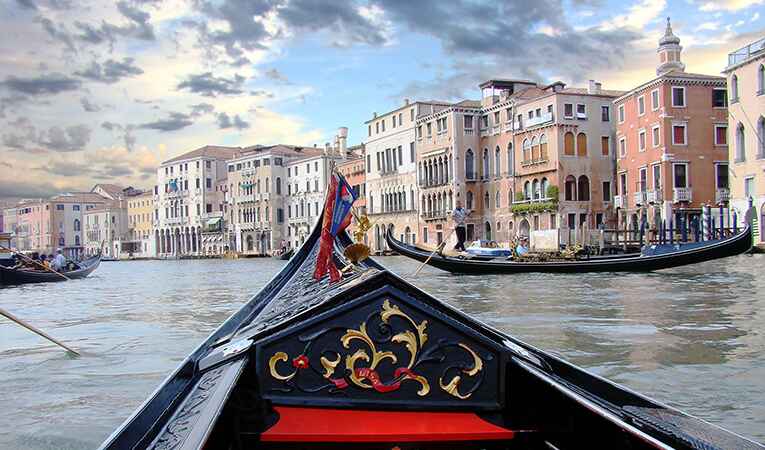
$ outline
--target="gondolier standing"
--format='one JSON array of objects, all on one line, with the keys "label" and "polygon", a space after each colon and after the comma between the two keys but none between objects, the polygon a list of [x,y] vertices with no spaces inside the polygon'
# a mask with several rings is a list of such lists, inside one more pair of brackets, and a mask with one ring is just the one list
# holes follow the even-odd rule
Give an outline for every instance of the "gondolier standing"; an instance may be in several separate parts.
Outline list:
[{"label": "gondolier standing", "polygon": [[462,208],[461,201],[457,200],[455,209],[452,214],[453,219],[455,224],[455,230],[457,237],[457,243],[454,248],[456,250],[465,251],[464,243],[466,239],[466,226],[465,221],[471,212]]}]

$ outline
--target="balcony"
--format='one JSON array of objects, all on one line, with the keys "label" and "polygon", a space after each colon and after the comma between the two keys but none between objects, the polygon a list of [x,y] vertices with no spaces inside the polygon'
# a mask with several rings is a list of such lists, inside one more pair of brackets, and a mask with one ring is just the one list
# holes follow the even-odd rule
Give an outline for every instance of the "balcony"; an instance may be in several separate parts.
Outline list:
[{"label": "balcony", "polygon": [[433,220],[444,219],[446,218],[448,213],[445,209],[441,211],[436,211],[424,212],[420,215],[422,216],[424,220]]},{"label": "balcony", "polygon": [[535,165],[547,163],[548,161],[547,157],[540,157],[540,158],[523,161],[520,163],[522,167],[527,167]]},{"label": "balcony", "polygon": [[673,203],[684,202],[692,202],[692,188],[673,188]]},{"label": "balcony", "polygon": [[499,134],[501,130],[501,126],[498,124],[496,125],[494,125],[491,130],[491,135],[495,135]]},{"label": "balcony", "polygon": [[470,136],[474,135],[474,130],[472,128],[468,129],[466,129],[468,128],[464,129],[464,135],[469,136]]},{"label": "balcony", "polygon": [[509,132],[513,131],[513,123],[509,121],[504,124],[502,128],[502,132]]},{"label": "balcony", "polygon": [[625,196],[619,195],[617,195],[613,197],[614,201],[614,204],[615,208],[624,208],[626,203],[625,200]]},{"label": "balcony", "polygon": [[419,186],[424,189],[428,188],[444,186],[450,184],[450,180],[430,180],[426,182],[421,182],[420,181]]},{"label": "balcony", "polygon": [[535,126],[544,124],[553,121],[553,116],[552,112],[549,112],[542,114],[538,117],[526,119],[526,127],[529,128]]},{"label": "balcony", "polygon": [[166,218],[165,220],[165,224],[170,225],[180,225],[188,223],[188,218],[184,217],[173,217],[171,218]]},{"label": "balcony", "polygon": [[730,193],[729,189],[725,188],[719,188],[717,189],[716,190],[715,199],[715,203],[719,204],[723,203],[728,202],[730,197]]},{"label": "balcony", "polygon": [[728,67],[736,65],[746,61],[755,54],[756,54],[765,50],[765,38],[763,38],[733,52],[728,54]]},{"label": "balcony", "polygon": [[171,199],[185,197],[189,196],[189,192],[185,190],[176,190],[178,191],[167,192],[165,195],[166,198]]},{"label": "balcony", "polygon": [[488,128],[481,128],[480,131],[480,136],[483,137],[488,136],[489,132]]},{"label": "balcony", "polygon": [[465,181],[468,182],[474,182],[478,180],[477,173],[475,172],[466,172],[465,177]]},{"label": "balcony", "polygon": [[647,192],[643,191],[638,191],[633,194],[634,202],[636,206],[646,205],[647,201]]},{"label": "balcony", "polygon": [[658,189],[656,190],[648,191],[647,193],[647,197],[646,199],[649,204],[654,204],[659,203],[663,201],[663,194],[662,190]]}]

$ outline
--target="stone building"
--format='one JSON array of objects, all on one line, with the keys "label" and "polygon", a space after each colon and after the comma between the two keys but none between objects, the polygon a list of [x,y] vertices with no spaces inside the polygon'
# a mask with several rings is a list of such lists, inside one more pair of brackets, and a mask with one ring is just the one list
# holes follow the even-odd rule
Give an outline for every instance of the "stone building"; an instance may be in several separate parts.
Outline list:
[{"label": "stone building", "polygon": [[221,209],[220,196],[215,193],[219,181],[227,176],[227,161],[233,158],[241,149],[237,147],[205,146],[163,162],[158,169],[157,184],[154,197],[158,215],[154,232],[155,244],[158,256],[171,257],[201,254],[201,233],[208,220],[214,218]]},{"label": "stone building", "polygon": [[738,213],[741,218],[747,213],[750,199],[753,207],[752,218],[755,230],[755,243],[765,246],[765,37],[728,55],[728,64],[724,71],[729,88],[728,131],[730,174],[729,184],[731,205]]},{"label": "stone building", "polygon": [[700,217],[702,205],[724,205],[728,199],[728,119],[726,81],[723,77],[685,72],[681,57],[680,39],[674,35],[668,20],[665,34],[659,39],[657,77],[642,84],[615,100],[617,128],[617,194],[614,199],[618,210],[619,228],[625,225],[636,231],[643,222],[651,229],[657,230],[663,222],[676,226],[680,222],[687,224],[695,217]]},{"label": "stone building", "polygon": [[127,240],[122,243],[122,253],[135,257],[152,257],[156,256],[155,238],[153,231],[153,226],[157,212],[154,202],[154,195],[152,191],[147,191],[140,194],[127,198],[126,202],[127,206],[128,233]]},{"label": "stone building", "polygon": [[96,207],[89,209],[83,213],[83,217],[85,241],[85,255],[95,255],[100,251],[105,257],[116,258],[129,257],[129,249],[123,254],[123,242],[129,241],[129,226],[127,201],[123,199],[115,200],[108,200]]}]

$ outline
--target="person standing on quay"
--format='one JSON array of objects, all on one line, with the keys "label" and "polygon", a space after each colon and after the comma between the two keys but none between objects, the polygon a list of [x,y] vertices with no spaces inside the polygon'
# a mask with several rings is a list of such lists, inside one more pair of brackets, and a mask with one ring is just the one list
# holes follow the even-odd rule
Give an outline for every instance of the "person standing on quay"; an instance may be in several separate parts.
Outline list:
[{"label": "person standing on quay", "polygon": [[462,208],[461,201],[457,200],[455,209],[452,214],[452,217],[455,223],[455,230],[457,237],[457,243],[454,248],[456,250],[465,251],[464,243],[466,238],[466,226],[465,221],[471,212]]}]

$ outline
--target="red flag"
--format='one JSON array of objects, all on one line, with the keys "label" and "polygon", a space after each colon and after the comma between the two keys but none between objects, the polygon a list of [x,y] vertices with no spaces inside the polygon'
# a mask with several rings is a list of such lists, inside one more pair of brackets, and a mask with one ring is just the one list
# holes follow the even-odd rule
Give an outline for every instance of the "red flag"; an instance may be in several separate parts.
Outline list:
[{"label": "red flag", "polygon": [[338,186],[337,178],[333,175],[331,178],[325,205],[322,226],[322,231],[320,239],[320,247],[313,279],[320,280],[328,270],[329,271],[330,281],[333,282],[340,280],[341,275],[334,263],[332,257],[334,237],[331,233],[332,220],[336,193]]}]

